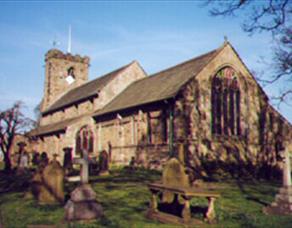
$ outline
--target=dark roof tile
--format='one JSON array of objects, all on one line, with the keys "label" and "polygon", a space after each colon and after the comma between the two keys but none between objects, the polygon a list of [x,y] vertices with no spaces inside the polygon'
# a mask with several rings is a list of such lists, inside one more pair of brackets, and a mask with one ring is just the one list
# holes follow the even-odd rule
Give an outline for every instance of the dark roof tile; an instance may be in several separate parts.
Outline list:
[{"label": "dark roof tile", "polygon": [[202,69],[222,48],[219,48],[197,57],[190,60],[157,73],[153,75],[142,79],[135,82],[130,85],[119,95],[111,102],[102,109],[94,113],[94,116],[100,116],[105,114],[114,112],[129,108],[170,98],[175,96],[182,86],[193,77],[199,73]]},{"label": "dark roof tile", "polygon": [[97,95],[99,91],[118,75],[132,63],[129,64],[124,66],[120,68],[101,77],[97,78],[71,90],[65,94],[48,108],[48,109],[41,114],[45,115],[51,112],[61,109],[65,107],[84,100]]}]

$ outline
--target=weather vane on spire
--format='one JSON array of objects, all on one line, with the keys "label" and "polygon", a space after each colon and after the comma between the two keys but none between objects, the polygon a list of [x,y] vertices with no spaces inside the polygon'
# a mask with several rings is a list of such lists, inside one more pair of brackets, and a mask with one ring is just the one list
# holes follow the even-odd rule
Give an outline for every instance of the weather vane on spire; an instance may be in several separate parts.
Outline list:
[{"label": "weather vane on spire", "polygon": [[59,44],[60,46],[60,42],[56,40],[58,39],[57,38],[55,34],[53,41],[52,39],[51,43],[53,47],[54,48],[56,48]]},{"label": "weather vane on spire", "polygon": [[67,52],[70,53],[71,53],[71,25],[69,25],[69,29],[68,40],[68,47]]}]

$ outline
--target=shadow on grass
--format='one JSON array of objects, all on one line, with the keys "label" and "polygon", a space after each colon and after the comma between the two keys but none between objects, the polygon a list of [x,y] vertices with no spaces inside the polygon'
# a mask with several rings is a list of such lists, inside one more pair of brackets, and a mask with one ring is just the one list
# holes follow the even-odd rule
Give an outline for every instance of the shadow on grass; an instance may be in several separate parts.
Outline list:
[{"label": "shadow on grass", "polygon": [[[236,183],[240,191],[245,197],[245,199],[261,204],[263,206],[268,206],[269,202],[262,200],[263,196],[267,196],[272,197],[276,194],[278,189],[277,188],[281,185],[277,182],[270,182],[265,184],[265,183],[258,181],[253,180],[249,182],[247,181],[243,181],[237,178]],[[259,185],[263,186],[259,189],[258,187]]]},{"label": "shadow on grass", "polygon": [[0,173],[0,194],[16,192],[23,192],[28,190],[30,186],[30,180],[32,176],[32,172],[30,171],[28,171],[25,173],[17,176],[15,172],[10,172],[8,173],[3,171],[1,172]]},{"label": "shadow on grass", "polygon": [[91,177],[90,179],[90,183],[104,183],[108,182],[119,183],[134,182],[138,182],[142,184],[148,183],[153,181],[158,180],[161,178],[161,173],[157,171],[151,171],[144,169],[138,169],[134,170],[120,169],[122,170],[117,170],[111,171],[109,176],[105,177]]}]

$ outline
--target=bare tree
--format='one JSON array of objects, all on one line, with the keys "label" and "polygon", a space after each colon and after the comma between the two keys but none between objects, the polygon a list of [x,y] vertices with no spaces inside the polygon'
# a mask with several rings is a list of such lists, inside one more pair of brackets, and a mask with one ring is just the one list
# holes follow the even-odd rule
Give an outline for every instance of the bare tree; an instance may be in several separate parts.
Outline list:
[{"label": "bare tree", "polygon": [[266,32],[270,33],[273,37],[274,41],[273,54],[273,61],[269,68],[272,69],[271,76],[265,79],[259,79],[264,85],[279,82],[283,85],[278,96],[272,97],[272,98],[277,100],[281,103],[284,102],[292,104],[292,87],[291,83],[292,79],[292,0],[266,0],[262,1],[250,0],[240,0],[226,1],[208,0],[207,5],[211,8],[210,12],[212,16],[236,16],[244,12],[245,19],[242,23],[243,30],[251,35],[255,33]]},{"label": "bare tree", "polygon": [[16,102],[12,107],[4,111],[0,111],[0,147],[4,155],[5,169],[7,171],[11,170],[11,165],[10,154],[14,139],[16,134],[22,134],[26,131],[30,130],[33,125],[34,125],[34,121],[24,116],[22,112],[21,113],[21,109],[23,105],[21,102]]}]

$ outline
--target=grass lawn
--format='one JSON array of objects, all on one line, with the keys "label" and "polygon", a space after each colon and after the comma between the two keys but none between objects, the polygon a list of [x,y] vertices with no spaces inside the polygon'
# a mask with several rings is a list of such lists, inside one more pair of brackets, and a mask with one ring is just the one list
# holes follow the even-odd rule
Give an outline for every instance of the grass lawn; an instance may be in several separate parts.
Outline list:
[{"label": "grass lawn", "polygon": [[[99,177],[95,176],[91,178],[91,182],[94,189],[97,193],[98,201],[102,204],[105,213],[105,217],[95,222],[86,224],[71,224],[71,227],[172,227],[176,227],[152,221],[145,218],[145,213],[147,209],[150,196],[146,184],[149,182],[160,179],[160,173],[152,171],[140,170],[130,173],[124,170],[116,170],[106,177]],[[209,183],[217,187],[222,196],[216,203],[217,223],[210,227],[292,227],[292,216],[267,216],[262,213],[262,208],[272,201],[279,185],[275,183],[248,181],[227,180]],[[25,227],[32,224],[55,224],[60,227],[67,227],[63,220],[64,212],[62,206],[40,206],[34,200],[25,198],[25,193],[29,186],[27,183],[28,176],[24,177],[6,176],[1,173],[0,180],[0,219],[5,227]],[[206,206],[207,202],[202,199],[193,199],[191,205],[198,206]],[[66,190],[69,192],[73,190],[75,185],[66,185]]]}]

